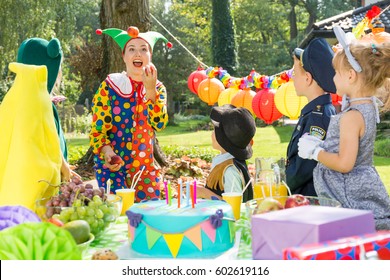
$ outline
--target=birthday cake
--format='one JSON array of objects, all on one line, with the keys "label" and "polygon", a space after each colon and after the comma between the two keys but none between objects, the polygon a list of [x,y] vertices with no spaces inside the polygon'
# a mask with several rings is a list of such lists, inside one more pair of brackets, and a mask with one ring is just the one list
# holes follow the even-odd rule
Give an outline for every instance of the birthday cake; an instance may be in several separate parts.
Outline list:
[{"label": "birthday cake", "polygon": [[211,258],[219,255],[233,247],[235,238],[234,225],[234,218],[231,206],[227,203],[223,201],[213,200],[198,200],[194,207],[185,203],[178,207],[177,200],[173,199],[171,205],[167,204],[165,200],[158,200],[135,204],[127,210],[129,240],[131,244],[131,248],[137,253],[154,257],[183,258]]}]

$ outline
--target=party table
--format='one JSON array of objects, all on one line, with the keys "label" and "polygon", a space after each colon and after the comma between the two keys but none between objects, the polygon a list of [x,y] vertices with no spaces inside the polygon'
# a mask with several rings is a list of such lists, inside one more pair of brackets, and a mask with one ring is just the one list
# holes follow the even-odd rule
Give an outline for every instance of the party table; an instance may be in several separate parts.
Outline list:
[{"label": "party table", "polygon": [[[120,259],[134,258],[134,254],[130,257],[130,250],[128,240],[128,235],[127,216],[120,216],[112,225],[103,232],[97,235],[87,251],[83,255],[83,260],[90,260],[94,252],[101,249],[110,249],[115,252],[116,252]],[[236,237],[236,248],[233,248],[234,252],[229,252],[222,257],[229,258],[233,257],[239,259],[252,259],[251,237],[250,226],[250,221],[246,216],[244,205],[241,208],[241,218],[235,223]]]}]

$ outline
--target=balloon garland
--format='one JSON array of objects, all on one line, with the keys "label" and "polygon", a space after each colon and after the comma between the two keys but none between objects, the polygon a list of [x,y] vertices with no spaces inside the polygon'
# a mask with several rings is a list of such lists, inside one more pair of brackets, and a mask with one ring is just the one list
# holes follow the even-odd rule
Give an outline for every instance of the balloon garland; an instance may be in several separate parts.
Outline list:
[{"label": "balloon garland", "polygon": [[[239,78],[231,76],[227,71],[220,67],[209,67],[206,69],[198,68],[197,72],[202,71],[202,79],[208,80],[207,85],[200,91],[204,93],[199,98],[209,105],[214,105],[217,101],[219,106],[230,103],[238,106],[247,108],[257,117],[269,124],[284,115],[292,119],[297,119],[302,108],[307,104],[307,100],[302,100],[305,98],[294,96],[295,90],[292,80],[292,69],[287,70],[277,74],[269,76],[258,73],[254,70],[250,71],[249,75]],[[354,28],[352,32],[355,37],[360,40],[375,43],[380,43],[390,40],[390,35],[384,31],[383,25],[378,18],[384,11],[390,8],[390,5],[382,11],[379,7],[374,6],[366,14],[365,18]],[[189,86],[195,84],[191,77],[199,76],[199,74],[195,75],[195,70],[188,79],[189,89],[194,92],[201,90]],[[221,83],[220,87],[214,86],[217,90],[213,90],[210,83],[211,79],[218,79]],[[340,97],[332,93],[332,101],[333,105],[338,105],[340,101]],[[372,29],[372,34],[364,35],[366,28]],[[250,89],[256,88],[256,95],[252,90]],[[336,51],[337,47],[333,45],[333,49]],[[252,98],[252,107],[249,103]],[[223,91],[221,84],[225,88]],[[195,82],[199,83],[199,79]]]}]

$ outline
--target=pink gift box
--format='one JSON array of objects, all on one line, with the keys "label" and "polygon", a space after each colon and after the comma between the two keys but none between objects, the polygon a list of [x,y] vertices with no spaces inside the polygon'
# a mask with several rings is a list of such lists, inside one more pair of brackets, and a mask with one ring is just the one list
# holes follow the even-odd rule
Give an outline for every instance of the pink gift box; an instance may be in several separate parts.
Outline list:
[{"label": "pink gift box", "polygon": [[270,260],[283,258],[283,250],[286,248],[300,246],[305,244],[320,243],[326,241],[334,240],[345,237],[370,233],[375,233],[375,226],[373,213],[370,211],[320,206],[313,206],[309,205],[270,212],[262,214],[253,215],[251,221],[252,243],[252,253],[253,259],[261,259]]},{"label": "pink gift box", "polygon": [[323,243],[309,244],[297,247],[286,248],[283,253],[283,258],[286,260],[355,260],[366,259],[371,255],[382,260],[390,260],[390,231],[379,231],[376,233],[349,237]]}]

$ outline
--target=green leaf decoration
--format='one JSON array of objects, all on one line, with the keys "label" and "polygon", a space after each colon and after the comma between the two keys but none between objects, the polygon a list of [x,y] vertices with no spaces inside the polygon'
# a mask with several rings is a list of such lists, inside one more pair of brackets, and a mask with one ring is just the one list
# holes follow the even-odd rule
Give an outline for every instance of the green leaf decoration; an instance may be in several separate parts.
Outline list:
[{"label": "green leaf decoration", "polygon": [[68,231],[49,223],[43,222],[38,223],[25,223],[10,227],[0,232],[0,254],[0,259],[3,260],[81,260],[81,254],[74,239]]}]

